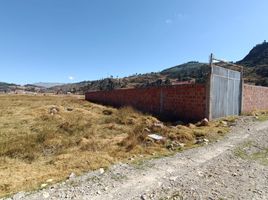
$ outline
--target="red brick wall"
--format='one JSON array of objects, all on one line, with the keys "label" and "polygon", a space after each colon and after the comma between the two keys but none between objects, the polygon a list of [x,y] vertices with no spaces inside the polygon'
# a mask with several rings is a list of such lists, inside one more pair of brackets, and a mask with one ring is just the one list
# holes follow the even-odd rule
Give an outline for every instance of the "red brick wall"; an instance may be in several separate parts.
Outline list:
[{"label": "red brick wall", "polygon": [[185,85],[180,85],[157,87],[148,88],[128,89],[124,89],[109,91],[102,91],[90,92],[86,93],[86,100],[94,102],[117,107],[124,106],[131,106],[139,110],[156,115],[160,116],[164,119],[183,120],[199,120],[206,117],[206,89],[205,85],[197,84],[187,84]]},{"label": "red brick wall", "polygon": [[257,110],[268,110],[268,87],[255,86],[251,85],[244,84],[243,99],[243,105],[242,112],[246,113]]}]

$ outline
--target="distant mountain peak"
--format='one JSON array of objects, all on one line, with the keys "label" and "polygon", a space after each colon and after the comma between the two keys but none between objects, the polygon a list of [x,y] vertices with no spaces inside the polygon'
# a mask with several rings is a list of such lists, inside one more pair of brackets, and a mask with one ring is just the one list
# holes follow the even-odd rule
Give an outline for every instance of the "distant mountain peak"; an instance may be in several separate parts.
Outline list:
[{"label": "distant mountain peak", "polygon": [[64,83],[60,83],[46,82],[39,82],[37,83],[31,84],[39,87],[50,88],[52,87],[64,85]]},{"label": "distant mountain peak", "polygon": [[257,44],[242,60],[237,63],[244,65],[248,67],[255,67],[261,65],[268,65],[268,44],[265,39],[264,42],[260,44]]},{"label": "distant mountain peak", "polygon": [[265,39],[264,42],[260,44],[257,44],[241,61],[237,62],[239,64],[244,66],[245,81],[249,83],[255,84],[257,85],[268,86],[268,44]]}]

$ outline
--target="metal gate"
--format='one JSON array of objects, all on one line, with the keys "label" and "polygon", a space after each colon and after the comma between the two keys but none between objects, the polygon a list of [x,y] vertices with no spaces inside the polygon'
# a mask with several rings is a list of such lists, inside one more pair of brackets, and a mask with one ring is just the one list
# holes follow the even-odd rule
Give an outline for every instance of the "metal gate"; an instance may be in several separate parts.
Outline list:
[{"label": "metal gate", "polygon": [[[227,116],[238,115],[241,113],[242,99],[242,68],[239,66],[219,60],[215,59],[211,55],[211,65],[210,88],[210,109],[209,118],[214,119]],[[226,63],[234,67],[240,67],[240,71],[236,71],[232,69],[225,68],[213,63],[214,60],[219,61],[222,63]]]}]

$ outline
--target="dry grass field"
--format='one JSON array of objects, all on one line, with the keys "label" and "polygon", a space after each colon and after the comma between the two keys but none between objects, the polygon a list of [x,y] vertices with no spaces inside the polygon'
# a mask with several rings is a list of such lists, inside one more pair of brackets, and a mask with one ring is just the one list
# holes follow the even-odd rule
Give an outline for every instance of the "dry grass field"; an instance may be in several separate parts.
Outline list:
[{"label": "dry grass field", "polygon": [[[125,162],[131,158],[140,159],[140,157],[146,158],[169,154],[179,149],[172,150],[166,147],[175,142],[180,142],[186,144],[185,148],[189,148],[193,146],[197,137],[204,137],[212,140],[228,131],[228,127],[218,121],[210,122],[210,126],[198,126],[191,124],[187,126],[173,126],[166,124],[163,126],[156,126],[160,123],[156,118],[138,112],[130,108],[126,108],[116,109],[91,103],[77,97],[65,96],[38,96],[16,95],[0,95],[0,197],[9,195],[17,191],[38,189],[44,183],[48,180],[53,183],[66,179],[71,172],[79,174],[100,168],[105,168],[118,161]],[[152,140],[147,137],[149,131],[164,136],[166,140],[158,142]]]}]

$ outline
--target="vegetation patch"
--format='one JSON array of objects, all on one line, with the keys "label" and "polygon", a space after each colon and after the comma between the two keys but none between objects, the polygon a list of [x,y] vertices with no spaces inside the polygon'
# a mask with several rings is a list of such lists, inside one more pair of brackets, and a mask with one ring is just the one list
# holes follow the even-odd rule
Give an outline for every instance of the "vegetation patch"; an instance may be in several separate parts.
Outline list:
[{"label": "vegetation patch", "polygon": [[255,143],[251,141],[250,141],[235,149],[235,155],[241,158],[246,160],[250,160],[255,161],[263,165],[268,166],[268,148],[265,148],[257,147]]},{"label": "vegetation patch", "polygon": [[[27,191],[40,188],[41,185],[52,179],[49,183],[54,183],[65,179],[73,172],[78,175],[91,170],[95,170],[101,168],[106,168],[112,164],[119,162],[128,162],[132,160],[136,161],[166,155],[170,155],[177,151],[194,147],[197,140],[204,138],[212,141],[225,134],[229,129],[226,124],[231,123],[227,118],[224,124],[220,121],[209,122],[208,126],[201,126],[200,123],[179,125],[164,124],[157,119],[151,116],[143,114],[129,107],[118,109],[97,105],[78,98],[73,96],[52,96],[8,95],[0,95],[0,197],[12,194],[22,190]],[[156,140],[148,137],[149,134],[156,134],[164,138],[163,140]]]},{"label": "vegetation patch", "polygon": [[255,118],[259,121],[267,121],[268,119],[268,111],[262,110],[264,111],[258,110],[254,111],[250,113],[248,113],[245,115],[254,116],[255,116]]}]

